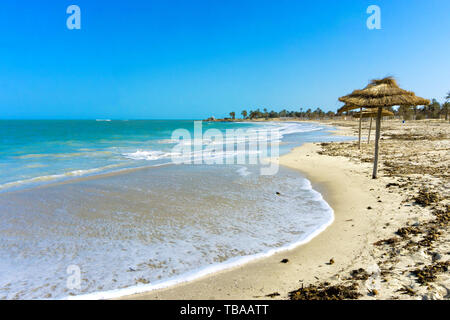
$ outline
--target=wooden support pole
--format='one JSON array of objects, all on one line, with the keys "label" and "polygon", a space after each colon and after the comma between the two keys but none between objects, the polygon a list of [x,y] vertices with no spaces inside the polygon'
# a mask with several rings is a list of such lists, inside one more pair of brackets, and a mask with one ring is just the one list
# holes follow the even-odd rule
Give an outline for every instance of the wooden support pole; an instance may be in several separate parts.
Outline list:
[{"label": "wooden support pole", "polygon": [[370,117],[370,123],[369,128],[368,139],[367,143],[369,144],[370,143],[370,139],[372,124],[373,117]]},{"label": "wooden support pole", "polygon": [[382,107],[378,107],[377,117],[376,122],[376,129],[375,146],[374,163],[373,170],[373,174],[372,178],[375,179],[377,178],[377,170],[379,151],[379,144],[381,128]]},{"label": "wooden support pole", "polygon": [[360,112],[359,125],[359,149],[361,149],[361,138],[362,122],[362,108],[360,108]]}]

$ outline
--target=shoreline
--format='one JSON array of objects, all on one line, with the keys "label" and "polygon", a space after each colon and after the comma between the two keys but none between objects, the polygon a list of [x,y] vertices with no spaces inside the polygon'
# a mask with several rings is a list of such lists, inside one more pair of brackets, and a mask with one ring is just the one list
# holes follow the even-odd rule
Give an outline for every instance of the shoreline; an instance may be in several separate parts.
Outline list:
[{"label": "shoreline", "polygon": [[[410,122],[406,124],[393,121],[387,121],[382,124],[384,130],[382,139],[383,161],[379,170],[381,174],[377,180],[371,180],[373,144],[363,143],[360,151],[357,147],[357,142],[307,143],[280,157],[280,165],[299,171],[309,180],[314,190],[319,192],[334,211],[334,222],[323,231],[308,242],[291,249],[251,260],[244,264],[228,268],[164,288],[118,297],[112,299],[195,300],[223,299],[228,300],[289,299],[294,291],[299,298],[309,285],[318,290],[327,286],[335,286],[338,290],[354,287],[360,299],[450,299],[450,276],[444,272],[450,265],[450,240],[448,232],[449,208],[448,175],[440,168],[450,162],[448,156],[450,127],[447,123],[423,122]],[[354,136],[357,131],[356,123],[349,123],[345,121],[315,122],[337,128],[335,135]],[[421,198],[428,195],[437,194],[437,198],[421,204]],[[287,259],[287,263],[280,262]]]},{"label": "shoreline", "polygon": [[[373,223],[369,217],[361,217],[356,214],[364,210],[367,202],[374,202],[374,197],[361,191],[361,186],[368,180],[366,176],[359,176],[356,180],[353,174],[349,174],[346,170],[357,170],[345,158],[337,161],[335,157],[317,155],[318,147],[316,143],[308,143],[294,149],[289,153],[280,157],[280,165],[299,171],[309,180],[314,190],[320,193],[327,203],[333,208],[334,216],[333,222],[313,236],[309,240],[290,249],[285,249],[265,257],[257,257],[245,263],[204,275],[192,280],[174,284],[168,287],[136,294],[122,296],[118,299],[267,299],[267,295],[274,293],[281,293],[277,298],[288,298],[284,293],[294,290],[302,283],[307,284],[316,282],[318,278],[324,278],[332,276],[337,270],[347,267],[350,262],[345,257],[364,250],[368,244],[362,235],[370,231]],[[353,228],[353,232],[348,232],[349,222],[359,220],[359,228]],[[357,197],[359,201],[350,205],[348,200]],[[335,131],[335,135],[341,135],[343,127]],[[288,259],[289,263],[279,263],[283,259]],[[336,262],[332,265],[328,265],[331,258]],[[347,188],[342,188],[343,183]]]},{"label": "shoreline", "polygon": [[[450,125],[446,122],[428,121],[411,121],[403,124],[398,121],[383,121],[381,145],[382,155],[378,179],[371,179],[373,152],[373,144],[362,143],[360,150],[356,141],[305,144],[280,157],[279,164],[301,172],[334,210],[334,222],[309,242],[290,250],[277,253],[269,257],[253,260],[243,265],[205,276],[195,280],[163,289],[123,297],[119,299],[181,299],[198,300],[216,299],[235,300],[307,298],[311,292],[309,286],[317,292],[333,286],[337,291],[349,290],[360,299],[418,299],[435,300],[450,299],[450,275],[447,271],[450,266],[450,235],[448,231],[450,208],[449,176],[446,169],[450,165],[449,150]],[[318,123],[338,128],[336,135],[354,136],[358,131],[357,122],[337,121],[318,121]],[[363,139],[367,129],[364,124]],[[288,263],[280,263],[284,259],[288,259]]]},{"label": "shoreline", "polygon": [[[274,255],[293,250],[308,243],[314,238],[328,228],[334,221],[334,212],[325,200],[324,204],[332,213],[331,219],[325,224],[319,227],[306,237],[295,242],[287,244],[281,247],[271,249],[268,251],[246,256],[237,257],[233,258],[226,262],[210,265],[196,271],[190,272],[162,282],[151,285],[141,286],[133,286],[120,289],[96,292],[79,295],[65,297],[64,300],[77,300],[122,299],[132,296],[143,295],[161,290],[169,290],[179,285],[188,284],[206,277],[212,277],[216,274],[229,271],[255,261],[269,258]],[[322,194],[317,191],[310,185],[312,192],[316,193],[323,200]],[[126,293],[128,291],[131,293]]]},{"label": "shoreline", "polygon": [[[312,184],[310,180],[305,178],[312,192],[316,194],[323,202],[323,204],[331,214],[330,220],[318,227],[310,234],[303,238],[291,243],[288,243],[280,247],[271,249],[267,251],[247,256],[233,258],[226,262],[207,266],[195,271],[187,273],[165,281],[152,284],[148,284],[144,286],[134,286],[118,289],[88,293],[84,294],[64,297],[63,299],[75,300],[86,299],[127,299],[127,297],[144,295],[164,290],[169,290],[173,288],[200,280],[207,277],[212,277],[223,272],[231,271],[235,269],[260,260],[267,259],[275,255],[293,250],[308,243],[334,223],[335,217],[334,211],[329,204],[324,198],[322,192],[319,192]],[[332,126],[314,122],[314,123],[325,127],[329,127],[328,136],[335,135],[339,135],[338,130]],[[83,177],[77,179],[82,180],[91,178],[93,177]],[[285,166],[288,170],[299,171],[286,166]],[[281,156],[282,158],[292,152],[292,151]],[[130,170],[138,170],[144,168],[134,168]],[[105,175],[111,175],[111,173],[106,173]],[[301,148],[302,146],[293,148]]]}]

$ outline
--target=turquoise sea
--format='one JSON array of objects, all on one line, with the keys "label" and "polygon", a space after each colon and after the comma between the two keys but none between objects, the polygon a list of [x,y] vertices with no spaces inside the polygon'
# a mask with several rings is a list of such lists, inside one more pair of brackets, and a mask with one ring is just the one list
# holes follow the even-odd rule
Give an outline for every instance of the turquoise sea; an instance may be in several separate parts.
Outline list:
[{"label": "turquoise sea", "polygon": [[[281,167],[274,175],[260,175],[261,164],[204,164],[173,164],[174,146],[180,143],[173,140],[172,133],[177,129],[184,129],[194,136],[194,120],[48,120],[43,121],[0,120],[0,299],[56,299],[77,296],[97,298],[115,296],[158,288],[186,280],[305,242],[333,221],[333,211],[306,179],[296,172]],[[269,142],[279,142],[281,154],[305,142],[341,139],[330,135],[329,129],[316,124],[287,122],[241,123],[203,122],[203,133],[212,128],[225,135],[227,129],[240,129],[258,132],[267,129],[276,130],[277,135],[268,137]],[[215,160],[237,157],[242,152],[249,156],[246,142],[241,149],[236,141],[232,152],[220,152],[222,145],[229,142],[203,139],[201,148],[216,147]],[[80,271],[79,285],[74,287],[68,284],[73,266]]]}]

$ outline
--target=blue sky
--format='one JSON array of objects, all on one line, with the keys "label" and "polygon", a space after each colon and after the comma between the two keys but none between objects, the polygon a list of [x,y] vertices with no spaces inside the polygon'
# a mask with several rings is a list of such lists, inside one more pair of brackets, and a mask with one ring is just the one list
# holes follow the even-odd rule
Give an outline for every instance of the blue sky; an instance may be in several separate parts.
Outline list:
[{"label": "blue sky", "polygon": [[[320,107],[325,110],[335,110],[341,105],[337,98],[367,84],[370,79],[391,75],[396,77],[401,86],[423,97],[443,100],[450,87],[450,0],[329,1],[199,0],[172,1],[96,0],[2,0],[0,4],[0,118],[76,119],[97,118],[128,119],[191,119],[227,115],[229,111],[260,108],[279,110],[285,108],[295,110]],[[66,7],[76,3],[81,9],[81,30],[68,30],[66,26]],[[381,8],[381,30],[368,30],[366,8],[373,3]]]}]

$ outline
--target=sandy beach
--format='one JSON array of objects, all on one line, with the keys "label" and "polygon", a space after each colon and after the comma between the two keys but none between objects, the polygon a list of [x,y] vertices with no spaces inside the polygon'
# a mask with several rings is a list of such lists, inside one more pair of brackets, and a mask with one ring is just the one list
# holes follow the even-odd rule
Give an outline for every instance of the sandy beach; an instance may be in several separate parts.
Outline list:
[{"label": "sandy beach", "polygon": [[[123,299],[272,299],[305,298],[312,292],[322,292],[328,288],[350,290],[358,299],[448,299],[450,295],[450,277],[448,273],[450,246],[448,231],[449,203],[449,179],[448,168],[450,164],[450,126],[447,122],[419,121],[403,124],[399,121],[383,121],[380,177],[375,180],[371,179],[373,145],[364,140],[362,150],[358,150],[357,142],[343,142],[306,144],[281,157],[280,164],[300,171],[310,180],[314,188],[321,193],[334,210],[336,220],[328,228],[309,242],[294,249],[253,261],[241,266],[205,276],[193,281],[146,293],[123,297]],[[324,123],[338,128],[337,135],[357,135],[357,121],[334,121]],[[363,123],[363,137],[367,134],[367,123]],[[310,288],[295,293],[298,288]]]}]

